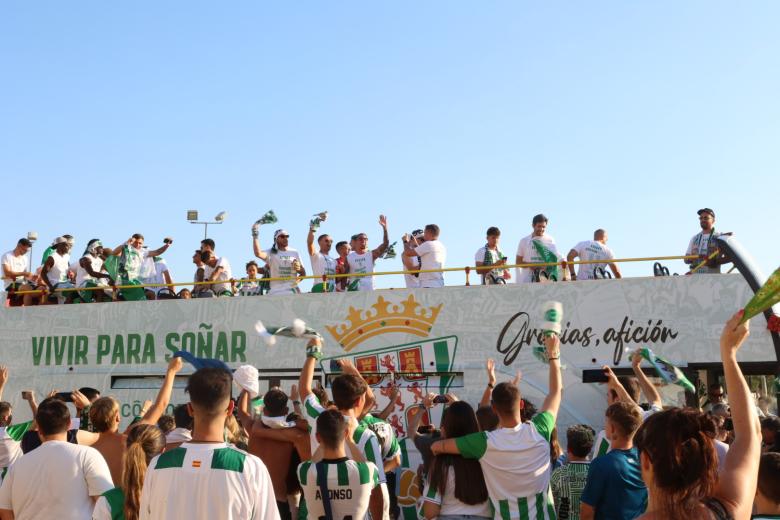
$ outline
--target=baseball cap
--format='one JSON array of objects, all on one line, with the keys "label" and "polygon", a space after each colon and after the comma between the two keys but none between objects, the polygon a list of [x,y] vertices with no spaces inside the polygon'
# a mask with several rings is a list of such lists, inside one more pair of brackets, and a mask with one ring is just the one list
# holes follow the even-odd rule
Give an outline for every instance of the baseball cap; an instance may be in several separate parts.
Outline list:
[{"label": "baseball cap", "polygon": [[289,237],[289,233],[284,229],[279,229],[275,231],[274,236],[274,240],[275,240],[280,236],[284,235]]},{"label": "baseball cap", "polygon": [[709,208],[702,208],[697,211],[697,213],[699,216],[703,213],[708,213],[714,218],[715,218],[715,214],[713,210]]},{"label": "baseball cap", "polygon": [[411,235],[416,239],[418,239],[423,238],[424,234],[423,230],[419,229],[415,229],[417,230],[412,231]]},{"label": "baseball cap", "polygon": [[62,236],[60,236],[55,239],[53,243],[54,246],[64,243],[68,243],[68,239]]}]

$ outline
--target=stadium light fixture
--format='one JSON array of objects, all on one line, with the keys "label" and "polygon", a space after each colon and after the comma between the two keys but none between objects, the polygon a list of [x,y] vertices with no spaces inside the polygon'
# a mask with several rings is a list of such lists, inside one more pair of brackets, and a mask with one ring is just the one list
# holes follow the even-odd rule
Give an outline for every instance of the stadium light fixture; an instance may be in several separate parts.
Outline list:
[{"label": "stadium light fixture", "polygon": [[215,216],[213,221],[198,221],[198,210],[187,210],[187,220],[192,224],[199,224],[204,225],[204,241],[207,237],[208,224],[222,224],[227,217],[228,213],[225,211],[220,212]]}]

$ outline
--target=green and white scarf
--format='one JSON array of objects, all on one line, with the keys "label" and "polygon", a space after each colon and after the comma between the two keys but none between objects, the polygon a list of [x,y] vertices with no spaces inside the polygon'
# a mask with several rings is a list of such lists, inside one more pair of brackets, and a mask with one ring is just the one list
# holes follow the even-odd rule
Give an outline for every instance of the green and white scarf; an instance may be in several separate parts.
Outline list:
[{"label": "green and white scarf", "polygon": [[[558,258],[556,254],[548,249],[541,241],[532,239],[531,241],[538,254],[543,260],[544,263],[558,263]],[[560,280],[559,269],[557,265],[549,265],[541,269],[546,272],[548,278],[556,281]]]}]

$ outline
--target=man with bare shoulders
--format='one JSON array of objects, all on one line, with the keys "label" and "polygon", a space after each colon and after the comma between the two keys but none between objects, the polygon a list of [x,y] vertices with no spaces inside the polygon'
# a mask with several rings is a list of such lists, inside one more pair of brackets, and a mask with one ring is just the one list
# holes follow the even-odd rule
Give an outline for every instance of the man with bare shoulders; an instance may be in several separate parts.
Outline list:
[{"label": "man with bare shoulders", "polygon": [[[290,520],[295,517],[289,498],[294,490],[288,488],[288,479],[291,469],[296,467],[299,462],[311,458],[311,452],[309,438],[305,423],[298,424],[294,421],[288,421],[288,397],[280,388],[272,388],[263,397],[263,413],[252,420],[248,408],[248,394],[244,391],[239,400],[240,416],[245,428],[249,433],[248,452],[260,458],[266,466],[270,474],[279,513],[282,520]],[[298,459],[294,458],[297,453]]]},{"label": "man with bare shoulders", "polygon": [[[120,405],[113,397],[106,396],[98,399],[90,406],[90,420],[95,430],[97,437],[90,445],[99,451],[108,464],[114,483],[122,482],[123,457],[126,447],[126,432],[119,433],[119,425],[121,420]],[[169,363],[165,378],[155,401],[141,419],[139,423],[155,424],[165,411],[170,399],[175,376],[182,368],[182,360],[178,357],[172,357]]]}]

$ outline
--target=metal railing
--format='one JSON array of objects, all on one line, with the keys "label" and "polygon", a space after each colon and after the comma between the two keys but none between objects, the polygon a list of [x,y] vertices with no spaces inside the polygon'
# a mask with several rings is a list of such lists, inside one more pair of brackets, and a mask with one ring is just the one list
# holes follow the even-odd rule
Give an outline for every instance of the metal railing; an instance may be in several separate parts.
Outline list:
[{"label": "metal railing", "polygon": [[[525,263],[504,265],[470,266],[435,269],[430,269],[383,271],[367,273],[353,273],[331,274],[282,277],[247,278],[193,282],[155,283],[130,284],[122,285],[107,285],[91,287],[80,287],[58,288],[51,291],[46,288],[12,291],[15,295],[76,292],[87,291],[121,291],[122,289],[163,288],[230,284],[251,282],[260,283],[276,281],[295,281],[296,285],[305,280],[317,280],[326,284],[330,281],[334,281],[345,278],[358,278],[370,276],[380,276],[430,273],[465,272],[467,286],[471,285],[470,276],[473,272],[478,275],[497,269],[536,268],[558,266],[565,270],[568,266],[579,265],[621,263],[678,260],[695,260],[701,257],[697,255],[672,255],[655,257],[638,257],[604,260],[582,260],[541,263]],[[690,270],[693,274],[718,255],[721,251],[717,250]]]}]

